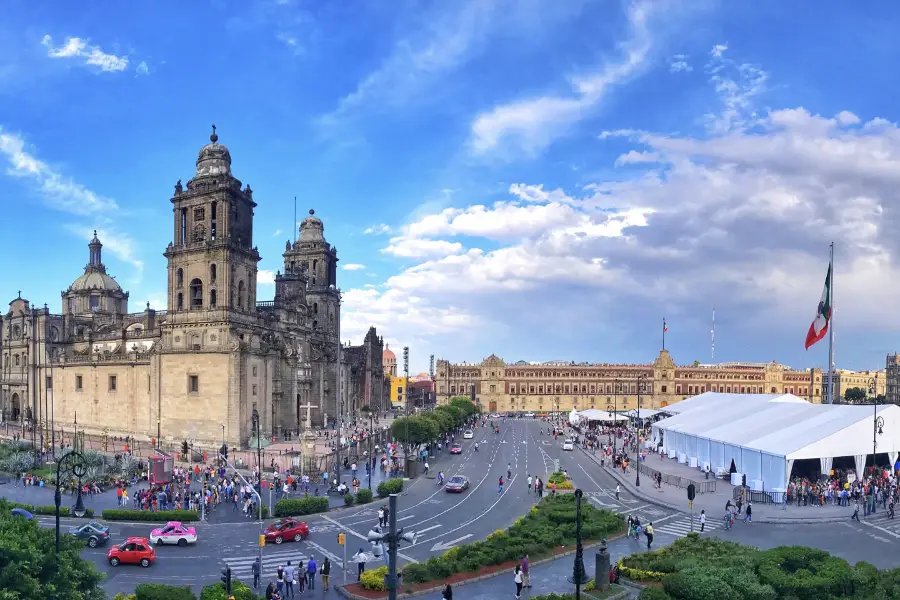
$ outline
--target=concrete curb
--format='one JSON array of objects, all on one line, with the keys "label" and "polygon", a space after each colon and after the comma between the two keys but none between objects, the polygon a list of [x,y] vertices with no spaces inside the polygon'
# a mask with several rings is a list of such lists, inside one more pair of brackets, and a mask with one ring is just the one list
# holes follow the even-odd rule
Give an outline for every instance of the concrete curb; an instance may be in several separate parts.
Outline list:
[{"label": "concrete curb", "polygon": [[[398,600],[423,596],[442,591],[447,582],[442,582],[435,587],[417,591],[412,593],[398,593]],[[460,587],[500,576],[500,575],[509,574],[506,570],[501,570],[496,572],[475,577],[452,584],[454,588]],[[563,553],[537,561],[531,562],[531,567],[555,561],[568,556],[574,555],[577,551],[574,549]],[[370,600],[367,597],[355,594],[346,590],[344,586],[334,586],[340,595],[351,600]],[[598,542],[583,546],[583,550],[587,550],[599,546],[601,542]],[[609,538],[607,542],[617,539],[624,536],[624,533],[618,536]],[[627,597],[627,594],[622,596],[618,595],[614,597],[615,599]],[[608,600],[615,600],[611,598]]]},{"label": "concrete curb", "polygon": [[674,505],[648,495],[637,489],[614,469],[604,466],[601,467],[599,461],[591,454],[586,451],[582,448],[581,450],[599,467],[607,472],[621,485],[631,494],[651,504],[664,508],[680,512],[684,512],[683,507]]}]

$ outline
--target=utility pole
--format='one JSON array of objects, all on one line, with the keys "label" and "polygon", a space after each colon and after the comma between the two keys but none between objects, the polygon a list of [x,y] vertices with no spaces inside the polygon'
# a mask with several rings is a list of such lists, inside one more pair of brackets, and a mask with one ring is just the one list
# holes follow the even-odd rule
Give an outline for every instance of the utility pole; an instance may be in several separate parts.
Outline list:
[{"label": "utility pole", "polygon": [[369,532],[367,540],[376,546],[384,542],[388,542],[388,574],[385,582],[389,593],[388,600],[397,600],[397,557],[399,542],[404,541],[415,545],[417,534],[412,532],[397,531],[397,494],[391,494],[389,498],[389,531],[386,535],[377,528]]},{"label": "utility pole", "polygon": [[[251,489],[253,494],[256,498],[258,503],[259,533],[258,548],[258,557],[260,564],[260,573],[263,573],[263,567],[262,562],[263,558],[264,534],[263,521],[262,500],[260,491],[250,484],[237,470],[233,465],[228,463],[226,456],[220,452],[220,457],[224,464],[231,469],[244,485]],[[270,492],[270,502],[271,500],[271,490]]]}]

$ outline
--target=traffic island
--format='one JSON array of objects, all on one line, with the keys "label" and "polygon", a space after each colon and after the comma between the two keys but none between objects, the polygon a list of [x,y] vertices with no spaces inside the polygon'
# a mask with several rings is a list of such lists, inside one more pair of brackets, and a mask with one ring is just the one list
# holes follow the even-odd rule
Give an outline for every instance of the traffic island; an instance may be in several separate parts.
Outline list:
[{"label": "traffic island", "polygon": [[[492,533],[483,541],[452,548],[442,555],[433,557],[423,563],[408,563],[403,569],[398,598],[421,596],[439,591],[448,583],[455,587],[510,573],[526,554],[530,557],[532,567],[576,553],[576,497],[570,494],[546,496],[524,516],[519,518],[510,528]],[[622,516],[584,503],[581,508],[583,545],[585,549],[599,545],[601,540],[615,539],[624,535],[625,525]],[[338,588],[341,594],[348,598],[373,600],[389,597],[383,578],[373,573],[363,581]]]}]

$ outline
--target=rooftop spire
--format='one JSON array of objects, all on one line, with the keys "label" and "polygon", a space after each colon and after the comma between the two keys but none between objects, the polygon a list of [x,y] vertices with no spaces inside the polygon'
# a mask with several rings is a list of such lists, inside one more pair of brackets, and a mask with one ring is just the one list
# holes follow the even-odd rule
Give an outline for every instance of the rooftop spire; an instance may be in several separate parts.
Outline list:
[{"label": "rooftop spire", "polygon": [[214,123],[212,126],[212,133],[210,136],[210,140],[212,143],[216,143],[218,141],[218,137],[216,131],[216,126]]}]

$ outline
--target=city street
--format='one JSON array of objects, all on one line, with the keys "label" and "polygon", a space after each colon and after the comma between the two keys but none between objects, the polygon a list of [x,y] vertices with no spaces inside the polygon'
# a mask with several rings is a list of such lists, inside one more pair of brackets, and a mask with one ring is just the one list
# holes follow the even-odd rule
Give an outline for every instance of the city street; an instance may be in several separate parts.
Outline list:
[{"label": "city street", "polygon": [[[561,439],[554,441],[545,422],[530,420],[497,421],[501,434],[490,433],[488,428],[477,428],[475,440],[461,440],[463,453],[454,457],[445,452],[432,462],[430,475],[408,482],[398,502],[397,525],[419,534],[416,544],[401,546],[398,562],[423,561],[456,545],[483,539],[491,532],[508,527],[534,504],[537,498],[527,490],[526,480],[529,474],[546,478],[558,462],[596,507],[639,516],[643,522],[653,521],[658,546],[668,544],[691,531],[689,514],[655,506],[621,492],[616,500],[615,481],[582,451],[563,452]],[[147,570],[139,567],[110,568],[105,559],[106,549],[86,549],[84,554],[109,576],[103,586],[110,594],[131,591],[138,582],[151,581],[200,586],[220,580],[220,568],[229,563],[235,577],[251,582],[251,565],[257,554],[258,522],[235,518],[233,523],[216,522],[198,525],[199,541],[194,547],[157,547],[157,564]],[[736,524],[732,531],[723,531],[719,517],[709,517],[705,534],[765,547],[800,544],[823,548],[853,562],[864,559],[880,567],[893,567],[899,533],[883,528],[896,525],[878,520],[851,523],[800,525]],[[345,550],[338,544],[337,533],[346,532],[348,559],[361,548],[371,551],[365,535],[377,522],[377,508],[388,503],[384,499],[368,505],[309,517],[310,537],[306,542],[267,545],[263,551],[263,581],[272,580],[279,565],[313,556],[319,561],[327,556],[334,562],[332,582],[342,583],[340,564]],[[469,478],[471,488],[460,494],[448,494],[435,483],[438,469],[448,478],[459,473]],[[134,535],[146,536],[153,526],[112,523],[111,530],[113,542]],[[498,478],[507,476],[507,464],[514,475],[499,495]],[[639,552],[646,544],[622,540]],[[349,580],[356,580],[356,564],[350,564]],[[43,525],[52,526],[52,517],[39,517]],[[77,519],[63,519],[64,530]],[[369,568],[385,563],[373,558]],[[480,452],[474,452],[474,441],[479,442]]]}]

